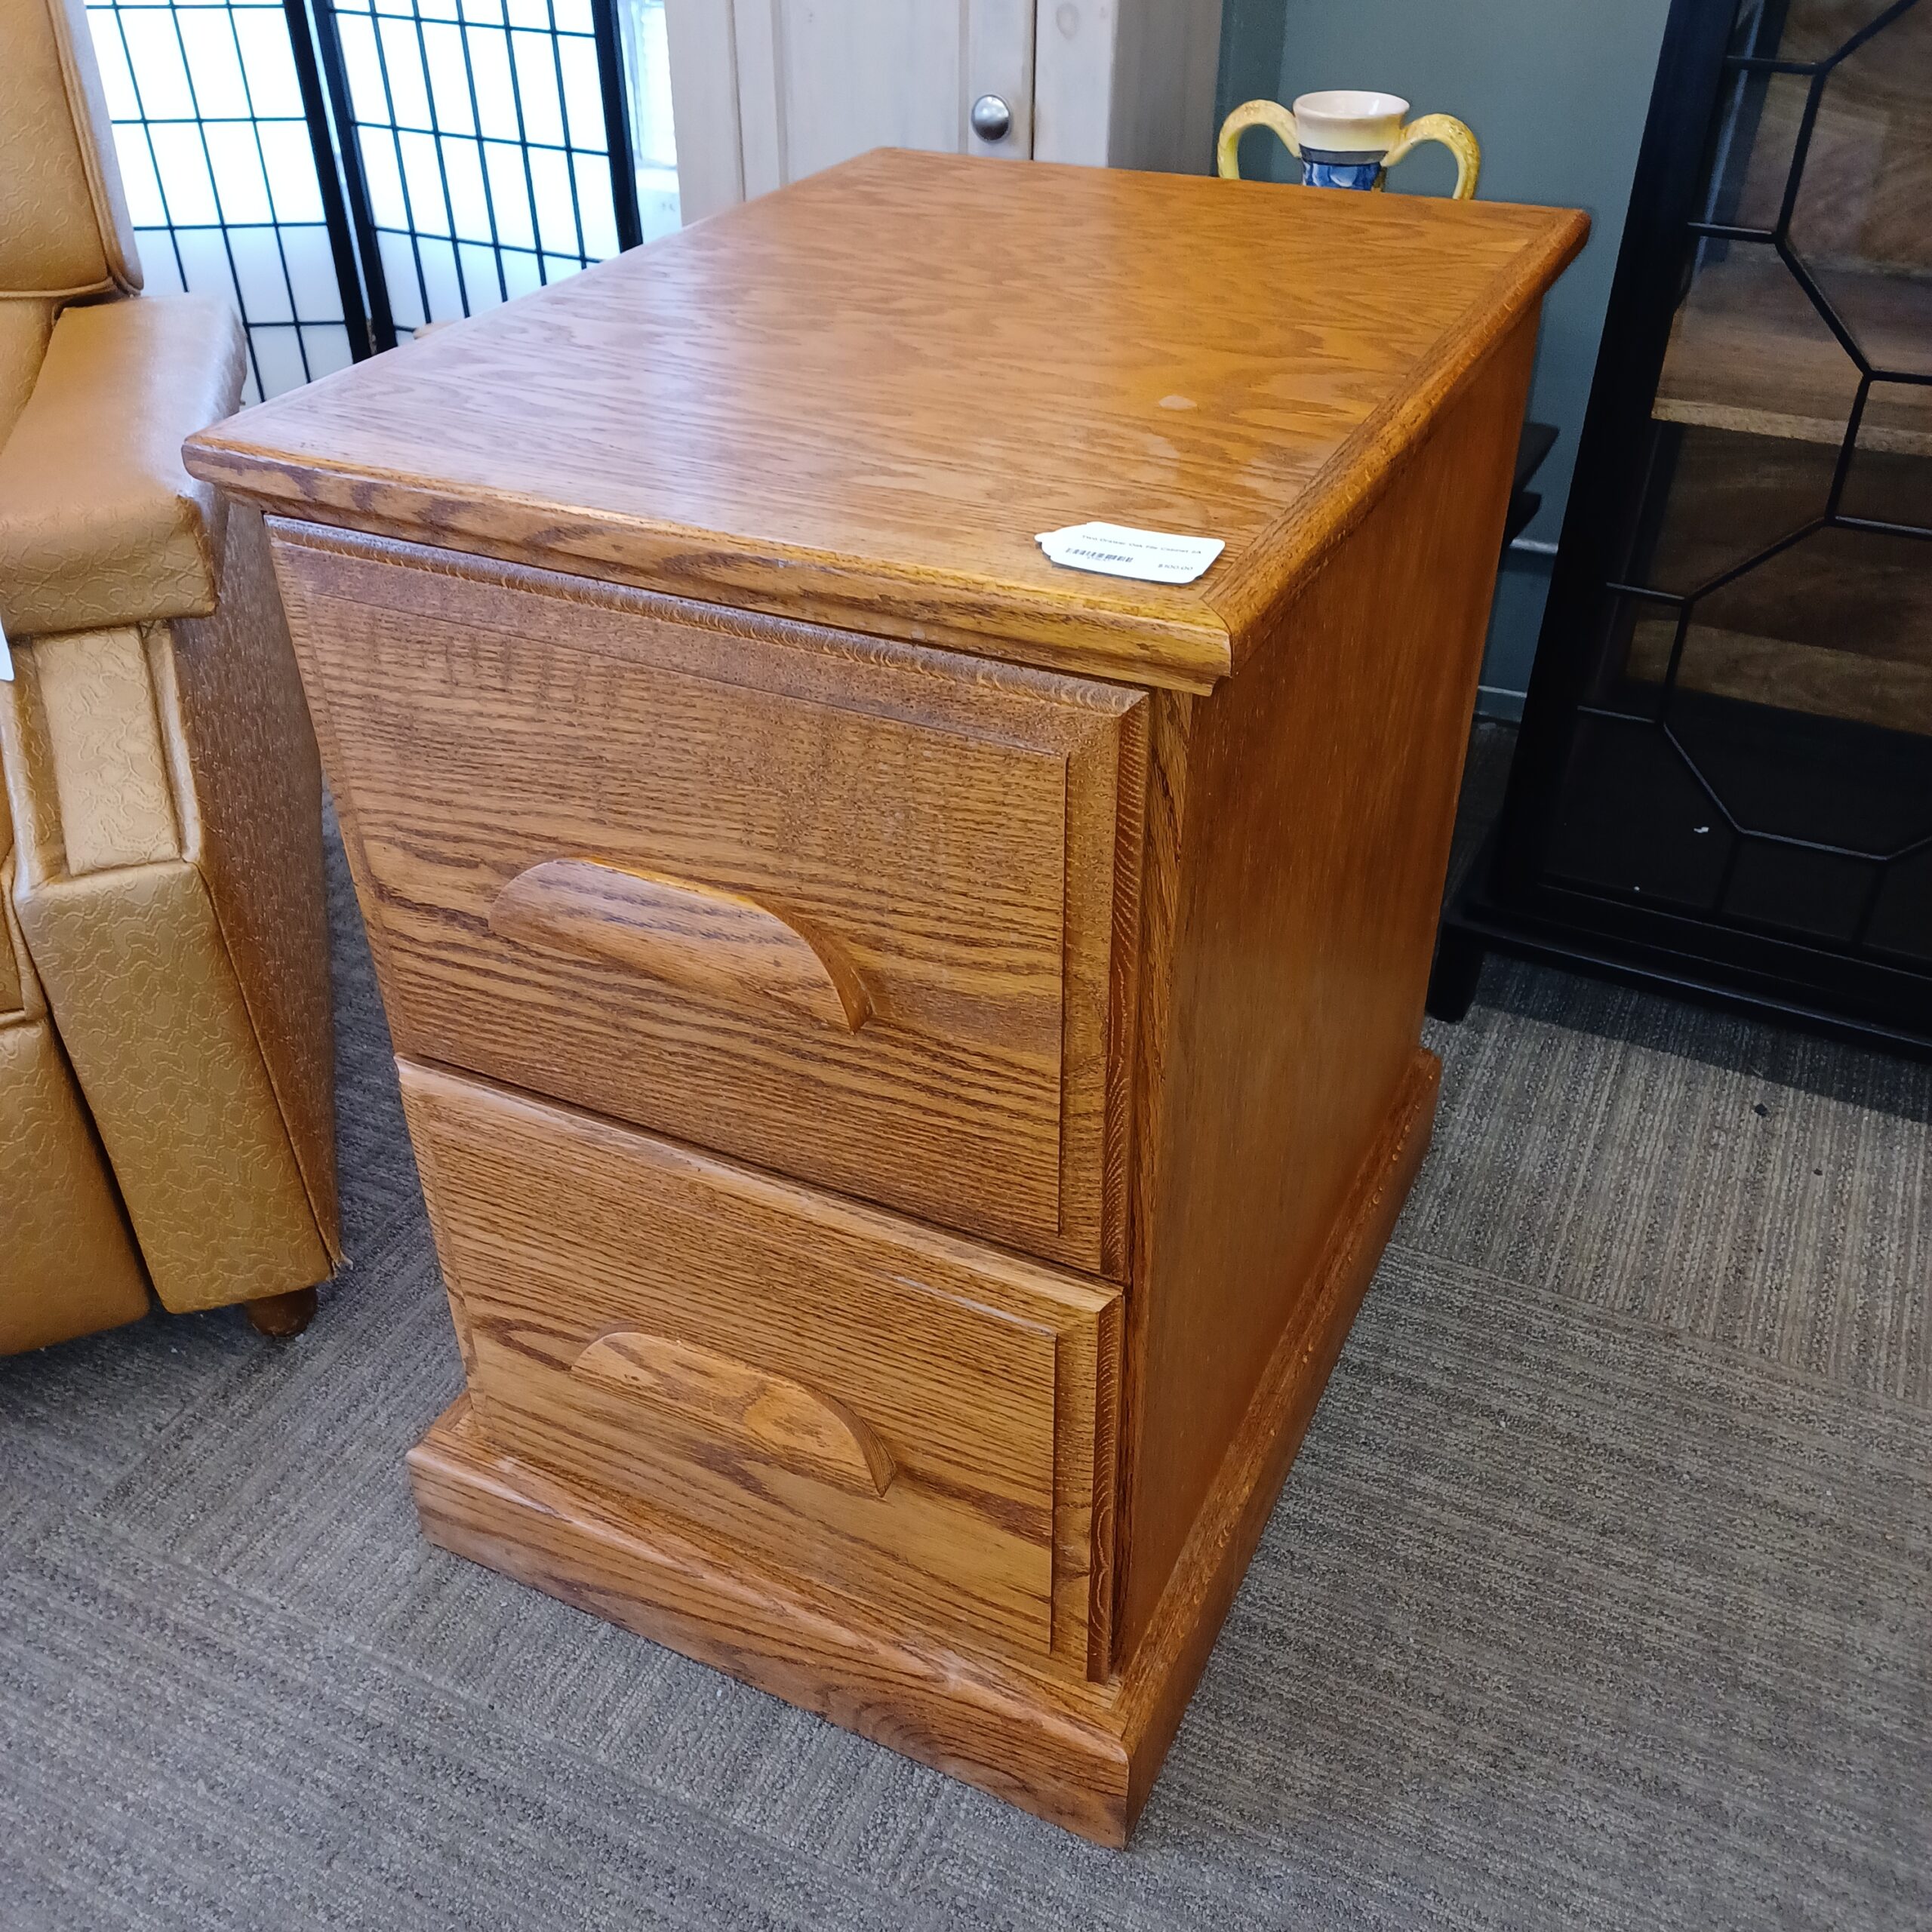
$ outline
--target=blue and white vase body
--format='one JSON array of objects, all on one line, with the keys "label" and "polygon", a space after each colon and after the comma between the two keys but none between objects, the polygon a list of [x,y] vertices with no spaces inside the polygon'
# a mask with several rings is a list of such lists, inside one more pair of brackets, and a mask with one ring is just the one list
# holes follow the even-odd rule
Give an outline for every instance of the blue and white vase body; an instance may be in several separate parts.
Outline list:
[{"label": "blue and white vase body", "polygon": [[1306,186],[1373,190],[1382,181],[1386,156],[1399,140],[1409,102],[1397,96],[1364,91],[1336,90],[1303,94],[1294,102],[1293,113]]},{"label": "blue and white vase body", "polygon": [[1383,154],[1315,150],[1304,145],[1302,150],[1303,183],[1311,186],[1372,191],[1379,183],[1383,174]]}]

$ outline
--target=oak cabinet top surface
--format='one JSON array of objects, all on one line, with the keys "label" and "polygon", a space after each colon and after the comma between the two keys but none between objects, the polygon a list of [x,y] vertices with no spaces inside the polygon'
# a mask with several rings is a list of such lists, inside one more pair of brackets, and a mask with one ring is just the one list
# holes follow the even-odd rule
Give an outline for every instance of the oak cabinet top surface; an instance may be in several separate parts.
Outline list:
[{"label": "oak cabinet top surface", "polygon": [[[1581,245],[1587,223],[1571,211],[878,151],[245,412],[189,443],[190,469],[271,511],[873,632],[1155,682],[1205,687],[1239,662],[1269,614],[1374,497],[1465,371],[1529,310]],[[1193,586],[1155,586],[1060,568],[1038,549],[1037,533],[1096,519],[1225,540],[1223,555]]]}]

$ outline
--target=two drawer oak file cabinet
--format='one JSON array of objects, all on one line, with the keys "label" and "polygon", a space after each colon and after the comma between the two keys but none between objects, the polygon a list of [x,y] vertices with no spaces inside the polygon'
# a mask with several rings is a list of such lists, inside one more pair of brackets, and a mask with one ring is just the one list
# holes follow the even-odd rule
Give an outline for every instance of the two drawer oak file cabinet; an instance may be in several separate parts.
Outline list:
[{"label": "two drawer oak file cabinet", "polygon": [[[189,445],[190,469],[263,509],[375,958],[468,1386],[411,1457],[417,1505],[431,1538],[1106,1842],[1122,1842],[1157,1771],[1428,1140],[1438,1069],[1417,1042],[1438,894],[1543,291],[1581,243],[1582,217],[1546,210],[878,152],[243,414]],[[1035,535],[1095,518],[1226,542],[1198,583],[1164,586],[1057,568]]]}]

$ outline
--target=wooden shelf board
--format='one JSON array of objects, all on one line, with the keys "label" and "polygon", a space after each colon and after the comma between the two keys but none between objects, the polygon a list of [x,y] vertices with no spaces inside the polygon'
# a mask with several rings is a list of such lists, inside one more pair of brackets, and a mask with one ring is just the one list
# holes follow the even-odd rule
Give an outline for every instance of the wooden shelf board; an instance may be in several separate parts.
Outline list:
[{"label": "wooden shelf board", "polygon": [[[1768,409],[1695,401],[1659,394],[1652,409],[1654,420],[1835,447],[1842,441],[1845,426],[1844,418],[1835,420]],[[1868,420],[1860,426],[1860,450],[1909,455],[1932,455],[1932,428],[1918,432]]]},{"label": "wooden shelf board", "polygon": [[[1893,730],[1922,730],[1932,716],[1932,666],[1692,624],[1688,631],[1678,682],[1687,689]],[[1674,626],[1663,623],[1641,623],[1635,626],[1626,666],[1630,677],[1650,684],[1661,681],[1667,666]]]},{"label": "wooden shelf board", "polygon": [[[1703,270],[1676,318],[1651,413],[1656,420],[1825,445],[1841,441],[1858,382],[1857,368],[1783,265],[1767,251],[1735,254]],[[1866,352],[1882,361],[1890,353],[1921,361],[1932,336],[1932,285],[1900,277],[1833,269],[1829,280]],[[1860,428],[1860,449],[1918,455],[1932,454],[1932,386],[1894,383],[1874,386]]]}]

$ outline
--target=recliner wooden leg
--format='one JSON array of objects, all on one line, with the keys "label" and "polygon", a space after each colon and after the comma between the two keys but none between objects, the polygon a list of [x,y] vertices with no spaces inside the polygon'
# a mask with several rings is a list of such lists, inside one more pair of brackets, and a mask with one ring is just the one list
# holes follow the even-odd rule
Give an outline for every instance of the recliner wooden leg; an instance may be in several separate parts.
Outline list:
[{"label": "recliner wooden leg", "polygon": [[317,1290],[313,1287],[251,1301],[245,1305],[250,1322],[260,1334],[275,1339],[291,1339],[301,1334],[311,1322],[317,1309]]}]

